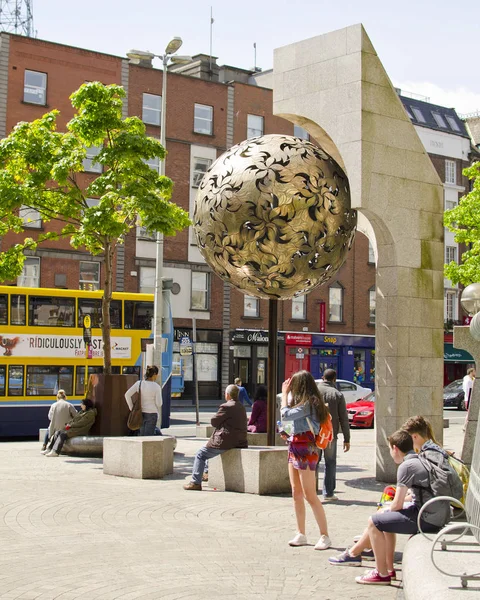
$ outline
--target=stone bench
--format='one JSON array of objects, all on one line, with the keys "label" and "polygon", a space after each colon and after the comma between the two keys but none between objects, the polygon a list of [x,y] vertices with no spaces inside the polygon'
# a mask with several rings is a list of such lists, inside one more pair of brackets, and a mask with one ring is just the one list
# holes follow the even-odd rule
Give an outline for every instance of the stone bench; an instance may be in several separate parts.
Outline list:
[{"label": "stone bench", "polygon": [[[248,432],[247,435],[248,446],[267,446],[267,433],[252,433]],[[210,425],[196,425],[196,437],[204,439],[205,438],[210,438],[215,428]],[[279,434],[276,434],[275,441],[275,446],[284,446],[285,443]]]},{"label": "stone bench", "polygon": [[[103,444],[104,436],[78,436],[73,438],[67,439],[62,449],[61,454],[64,454],[74,456],[91,456],[102,457],[103,453]],[[43,429],[39,429],[39,441],[43,444],[47,428]]]},{"label": "stone bench", "polygon": [[175,437],[165,436],[130,436],[126,437],[104,438],[103,459],[103,474],[140,479],[160,479],[169,474],[173,473],[173,458],[176,441]]},{"label": "stone bench", "polygon": [[219,456],[209,460],[208,485],[222,491],[230,491],[263,495],[273,494],[290,493],[291,489],[288,472],[288,450],[285,445],[281,447],[263,447],[259,446],[245,449],[231,449]]},{"label": "stone bench", "polygon": [[210,438],[215,428],[213,426],[209,425],[197,425],[196,428],[196,437],[199,438]]}]

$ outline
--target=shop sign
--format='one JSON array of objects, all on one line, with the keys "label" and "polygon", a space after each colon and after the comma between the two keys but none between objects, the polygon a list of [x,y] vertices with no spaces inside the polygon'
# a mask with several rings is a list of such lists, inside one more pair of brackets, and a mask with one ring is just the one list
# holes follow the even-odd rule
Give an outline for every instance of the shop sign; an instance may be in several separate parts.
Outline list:
[{"label": "shop sign", "polygon": [[296,355],[296,359],[301,360],[305,358],[304,353],[304,349],[302,348],[297,348]]},{"label": "shop sign", "polygon": [[311,346],[312,344],[312,338],[311,334],[292,334],[288,333],[285,337],[286,344],[294,345]]},{"label": "shop sign", "polygon": [[323,341],[326,344],[336,344],[337,342],[337,338],[334,336],[324,336]]},{"label": "shop sign", "polygon": [[253,343],[268,344],[269,339],[268,337],[268,333],[263,331],[257,331],[248,330],[244,331],[236,331],[232,332],[232,342],[242,342]]}]

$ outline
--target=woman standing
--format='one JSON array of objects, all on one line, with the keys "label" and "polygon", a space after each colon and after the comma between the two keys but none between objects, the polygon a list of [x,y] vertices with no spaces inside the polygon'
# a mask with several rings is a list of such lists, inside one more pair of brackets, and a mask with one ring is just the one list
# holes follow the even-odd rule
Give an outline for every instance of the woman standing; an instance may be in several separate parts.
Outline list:
[{"label": "woman standing", "polygon": [[147,366],[145,374],[145,381],[137,381],[125,394],[125,398],[130,410],[132,410],[133,406],[132,396],[140,390],[143,422],[140,431],[140,436],[154,436],[159,414],[161,414],[162,400],[162,389],[156,382],[159,370],[157,366]]},{"label": "woman standing", "polygon": [[315,550],[325,550],[331,546],[325,512],[316,492],[316,469],[319,458],[319,450],[315,443],[315,437],[318,433],[322,424],[331,417],[322,398],[312,375],[307,371],[299,371],[282,384],[282,404],[281,413],[283,421],[291,421],[293,426],[292,434],[289,438],[288,465],[298,532],[288,545],[299,546],[307,545],[307,538],[305,534],[305,521],[306,515],[304,499],[308,502],[312,510],[320,531],[320,538],[315,546]]}]

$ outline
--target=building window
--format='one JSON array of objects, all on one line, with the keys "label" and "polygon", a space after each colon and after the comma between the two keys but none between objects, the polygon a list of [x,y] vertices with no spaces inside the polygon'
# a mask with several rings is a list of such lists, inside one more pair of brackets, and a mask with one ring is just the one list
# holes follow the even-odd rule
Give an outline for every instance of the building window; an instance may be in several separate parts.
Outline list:
[{"label": "building window", "polygon": [[449,115],[445,115],[445,117],[451,129],[455,131],[460,132],[460,128],[458,124],[455,119],[451,116]]},{"label": "building window", "polygon": [[247,117],[247,139],[253,138],[255,137],[262,136],[264,132],[264,117],[260,116],[248,114]]},{"label": "building window", "polygon": [[161,96],[147,93],[143,93],[142,116],[143,123],[160,126],[161,122],[161,110],[162,98]]},{"label": "building window", "polygon": [[25,70],[24,81],[24,102],[46,106],[47,77],[47,73]]},{"label": "building window", "polygon": [[244,295],[244,317],[259,317],[259,299],[255,297],[247,295]]},{"label": "building window", "polygon": [[375,254],[373,246],[369,240],[368,245],[368,263],[373,264],[375,264]]},{"label": "building window", "polygon": [[155,267],[140,267],[139,290],[140,293],[146,293],[153,294],[155,291],[155,283],[156,271]]},{"label": "building window", "polygon": [[447,128],[445,121],[440,113],[437,113],[432,111],[431,113],[437,125],[438,126],[442,128]]},{"label": "building window", "polygon": [[27,257],[24,263],[22,273],[17,279],[17,286],[22,287],[40,287],[40,257]]},{"label": "building window", "polygon": [[147,230],[147,228],[142,226],[138,226],[137,229],[137,238],[140,239],[148,241],[155,241],[156,239],[156,234],[151,232]]},{"label": "building window", "polygon": [[153,171],[159,172],[160,162],[159,157],[155,157],[148,159],[144,160],[145,164],[149,166]]},{"label": "building window", "polygon": [[292,319],[306,319],[306,295],[301,296],[292,298]]},{"label": "building window", "polygon": [[194,132],[209,135],[213,135],[213,107],[211,106],[199,104],[195,104],[194,109]]},{"label": "building window", "polygon": [[92,262],[80,261],[80,272],[79,289],[89,291],[95,291],[100,289],[100,263],[96,262]]},{"label": "building window", "polygon": [[448,160],[445,160],[445,183],[454,184],[456,184],[456,162],[451,160],[446,159]]},{"label": "building window", "polygon": [[369,293],[369,323],[371,324],[375,324],[376,310],[376,293],[375,288],[371,288],[368,293]]},{"label": "building window", "polygon": [[456,321],[456,292],[447,290],[445,293],[445,317],[447,321]]},{"label": "building window", "polygon": [[98,173],[102,173],[102,166],[99,162],[94,162],[96,158],[99,154],[103,148],[103,146],[92,146],[86,148],[86,156],[83,161],[83,165],[84,171]]},{"label": "building window", "polygon": [[297,125],[294,125],[294,137],[296,137],[308,141],[310,138],[309,133],[303,128]]},{"label": "building window", "polygon": [[424,116],[420,109],[412,106],[411,108],[413,113],[415,117],[418,122],[425,123],[426,121]]},{"label": "building window", "polygon": [[208,310],[208,291],[209,275],[208,273],[192,271],[191,274],[191,310]]},{"label": "building window", "polygon": [[27,228],[41,228],[42,224],[41,218],[40,216],[40,212],[34,209],[30,208],[26,206],[22,206],[19,211],[19,216],[23,222],[23,226]]},{"label": "building window", "polygon": [[199,157],[194,157],[193,162],[193,168],[192,187],[199,187],[202,180],[206,172],[210,167],[212,163],[212,159]]},{"label": "building window", "polygon": [[445,251],[445,261],[448,265],[452,261],[456,263],[457,261],[457,247],[455,246],[446,246]]},{"label": "building window", "polygon": [[339,283],[335,283],[329,287],[329,322],[343,322],[343,287]]},{"label": "building window", "polygon": [[457,206],[457,202],[449,200],[445,200],[445,210],[451,210]]}]

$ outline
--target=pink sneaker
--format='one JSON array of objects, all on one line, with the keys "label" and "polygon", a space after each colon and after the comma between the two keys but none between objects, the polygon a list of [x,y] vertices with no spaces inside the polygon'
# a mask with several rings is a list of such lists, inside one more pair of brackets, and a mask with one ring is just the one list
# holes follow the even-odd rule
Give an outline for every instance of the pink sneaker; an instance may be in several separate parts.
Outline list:
[{"label": "pink sneaker", "polygon": [[377,569],[373,569],[362,576],[356,577],[356,582],[360,584],[375,585],[391,585],[391,575],[382,576],[378,573]]},{"label": "pink sneaker", "polygon": [[388,570],[388,575],[390,576],[391,580],[396,580],[396,573],[395,569],[391,570]]}]

